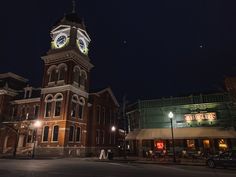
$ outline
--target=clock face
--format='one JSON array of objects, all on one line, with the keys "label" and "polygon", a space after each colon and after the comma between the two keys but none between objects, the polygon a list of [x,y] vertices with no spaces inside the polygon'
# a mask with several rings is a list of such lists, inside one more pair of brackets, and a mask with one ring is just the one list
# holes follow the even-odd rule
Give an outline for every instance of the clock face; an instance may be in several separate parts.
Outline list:
[{"label": "clock face", "polygon": [[56,48],[62,48],[64,45],[65,47],[65,45],[67,41],[67,35],[63,33],[61,33],[57,35],[54,41],[54,44]]},{"label": "clock face", "polygon": [[86,42],[84,38],[80,37],[79,39],[78,37],[77,44],[81,52],[85,54],[87,53],[87,46]]}]

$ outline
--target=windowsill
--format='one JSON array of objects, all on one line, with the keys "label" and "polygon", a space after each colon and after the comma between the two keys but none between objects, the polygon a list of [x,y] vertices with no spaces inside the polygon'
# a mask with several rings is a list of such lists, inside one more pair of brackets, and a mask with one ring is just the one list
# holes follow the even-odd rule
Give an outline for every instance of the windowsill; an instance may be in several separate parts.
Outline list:
[{"label": "windowsill", "polygon": [[77,87],[80,85],[76,82],[74,81],[73,81],[73,85]]},{"label": "windowsill", "polygon": [[58,141],[51,141],[51,143],[58,143]]},{"label": "windowsill", "polygon": [[49,141],[43,141],[40,143],[49,143]]},{"label": "windowsill", "polygon": [[60,118],[62,116],[53,116],[53,118]]},{"label": "windowsill", "polygon": [[53,82],[48,82],[48,86],[55,86],[55,81]]},{"label": "windowsill", "polygon": [[57,81],[57,86],[64,85],[65,85],[65,80],[61,80]]}]

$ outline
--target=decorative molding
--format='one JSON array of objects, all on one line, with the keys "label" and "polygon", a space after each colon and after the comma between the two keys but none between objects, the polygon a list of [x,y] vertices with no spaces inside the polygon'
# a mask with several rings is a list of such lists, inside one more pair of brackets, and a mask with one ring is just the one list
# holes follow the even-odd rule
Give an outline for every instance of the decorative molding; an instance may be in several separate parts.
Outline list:
[{"label": "decorative molding", "polygon": [[17,95],[16,91],[12,89],[7,88],[9,89],[5,90],[7,89],[1,89],[0,91],[0,95],[8,95],[13,97]]},{"label": "decorative molding", "polygon": [[[57,33],[63,31],[65,31],[71,28],[70,27],[69,25],[60,25],[58,26],[51,31],[51,33],[54,33],[52,34]],[[59,29],[59,30],[58,31],[58,29]]]},{"label": "decorative molding", "polygon": [[76,53],[75,49],[70,49],[72,50],[67,50],[60,52],[48,54],[48,55],[41,57],[43,61],[44,59],[45,64],[49,64],[59,62],[74,61],[79,64],[85,68],[89,71],[95,66],[90,63],[90,60],[88,56],[81,56],[77,51]]},{"label": "decorative molding", "polygon": [[14,104],[22,104],[27,103],[40,102],[40,97],[36,98],[24,99],[19,100],[15,100],[10,103]]},{"label": "decorative molding", "polygon": [[0,74],[0,79],[10,77],[20,81],[27,82],[28,82],[28,79],[25,78],[11,72],[6,73]]},{"label": "decorative molding", "polygon": [[59,86],[47,88],[42,88],[41,93],[41,94],[56,93],[62,92],[65,91],[70,91],[77,94],[82,96],[86,98],[88,98],[88,93],[82,90],[71,85],[62,85],[64,86]]}]

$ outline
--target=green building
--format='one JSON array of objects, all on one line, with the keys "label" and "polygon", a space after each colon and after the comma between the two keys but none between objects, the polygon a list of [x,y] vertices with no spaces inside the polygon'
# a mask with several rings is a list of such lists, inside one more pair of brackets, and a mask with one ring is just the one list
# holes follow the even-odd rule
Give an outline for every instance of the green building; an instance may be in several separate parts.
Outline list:
[{"label": "green building", "polygon": [[128,106],[126,114],[128,118],[129,132],[126,137],[126,141],[128,141],[130,151],[141,156],[143,152],[148,150],[157,151],[167,150],[171,154],[172,146],[171,122],[168,114],[172,111],[174,115],[172,119],[173,125],[173,131],[175,147],[177,154],[184,151],[191,152],[195,151],[200,152],[206,151],[213,152],[219,152],[217,151],[236,148],[236,133],[235,129],[236,125],[236,116],[235,107],[230,95],[227,93],[216,93],[218,94],[196,95],[198,96],[193,95],[186,97],[175,97],[150,100],[140,100],[137,102]]}]

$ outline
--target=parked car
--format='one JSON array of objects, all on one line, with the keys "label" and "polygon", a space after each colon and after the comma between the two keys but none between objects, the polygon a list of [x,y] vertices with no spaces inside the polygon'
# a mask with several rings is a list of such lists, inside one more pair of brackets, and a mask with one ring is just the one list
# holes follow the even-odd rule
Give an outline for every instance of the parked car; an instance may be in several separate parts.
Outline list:
[{"label": "parked car", "polygon": [[206,164],[208,167],[213,168],[220,166],[225,167],[236,167],[236,151],[228,151],[224,152],[218,155],[212,156],[207,159]]}]

